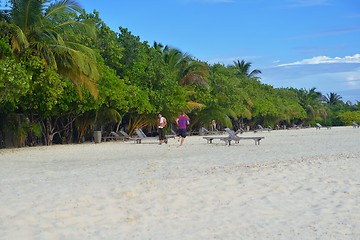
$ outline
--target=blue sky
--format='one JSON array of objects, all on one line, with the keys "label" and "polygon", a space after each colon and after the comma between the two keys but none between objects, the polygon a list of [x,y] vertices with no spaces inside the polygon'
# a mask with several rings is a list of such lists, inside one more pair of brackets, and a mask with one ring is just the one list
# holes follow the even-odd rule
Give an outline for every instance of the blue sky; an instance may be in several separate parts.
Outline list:
[{"label": "blue sky", "polygon": [[252,63],[252,69],[258,69],[262,71],[261,82],[277,87],[290,87],[310,89],[314,87],[325,95],[331,92],[340,94],[345,102],[349,100],[353,103],[360,100],[360,0],[152,0],[133,0],[129,1],[109,0],[78,1],[87,12],[92,12],[95,8],[100,14],[101,19],[113,30],[118,32],[119,26],[127,28],[135,35],[140,37],[141,41],[148,41],[151,46],[154,41],[180,49],[196,58],[211,64],[216,63],[231,64],[237,60],[244,60]]}]

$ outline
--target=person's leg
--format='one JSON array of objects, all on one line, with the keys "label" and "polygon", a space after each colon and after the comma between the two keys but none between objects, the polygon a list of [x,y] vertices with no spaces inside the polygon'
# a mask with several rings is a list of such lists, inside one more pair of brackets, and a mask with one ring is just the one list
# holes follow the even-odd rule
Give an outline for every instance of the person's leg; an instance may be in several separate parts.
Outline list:
[{"label": "person's leg", "polygon": [[161,128],[159,128],[159,144],[161,145],[162,144],[163,136],[163,129]]},{"label": "person's leg", "polygon": [[178,138],[178,142],[180,142],[181,136],[181,131],[182,130],[178,129],[177,134]]},{"label": "person's leg", "polygon": [[180,145],[183,145],[184,141],[186,137],[186,130],[182,130],[180,136],[181,136],[181,140]]}]

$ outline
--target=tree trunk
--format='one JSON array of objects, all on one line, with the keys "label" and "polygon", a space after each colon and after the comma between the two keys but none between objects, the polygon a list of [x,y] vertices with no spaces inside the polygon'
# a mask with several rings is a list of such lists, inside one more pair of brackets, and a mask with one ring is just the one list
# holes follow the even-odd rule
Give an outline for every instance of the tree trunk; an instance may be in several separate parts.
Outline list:
[{"label": "tree trunk", "polygon": [[47,146],[52,145],[53,137],[54,137],[52,125],[51,120],[50,118],[46,118],[46,121],[45,128],[46,126],[45,130],[46,128],[45,137],[45,142]]}]

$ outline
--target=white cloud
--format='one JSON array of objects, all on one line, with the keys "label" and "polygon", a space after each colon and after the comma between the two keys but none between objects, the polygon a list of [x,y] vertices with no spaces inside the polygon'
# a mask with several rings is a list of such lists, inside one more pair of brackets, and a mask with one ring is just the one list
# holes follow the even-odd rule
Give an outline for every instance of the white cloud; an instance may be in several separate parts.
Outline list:
[{"label": "white cloud", "polygon": [[347,85],[351,88],[355,88],[355,89],[360,87],[360,78],[358,73],[360,72],[355,72],[353,73],[349,73],[349,75],[345,78],[346,82]]},{"label": "white cloud", "polygon": [[356,54],[352,56],[346,56],[342,58],[341,57],[337,57],[333,58],[325,56],[320,56],[314,57],[310,59],[305,59],[303,60],[290,63],[282,64],[277,65],[280,67],[298,65],[307,65],[322,64],[341,63],[360,63],[360,54]]}]

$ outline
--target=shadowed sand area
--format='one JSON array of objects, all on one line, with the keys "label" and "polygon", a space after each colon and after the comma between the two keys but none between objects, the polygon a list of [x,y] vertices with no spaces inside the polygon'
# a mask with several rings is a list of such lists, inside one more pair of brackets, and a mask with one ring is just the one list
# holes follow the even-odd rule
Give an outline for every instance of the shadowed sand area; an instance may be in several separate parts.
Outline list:
[{"label": "shadowed sand area", "polygon": [[208,144],[201,136],[187,137],[183,146],[179,147],[176,140],[170,139],[168,145],[146,144],[135,144],[131,142],[110,142],[95,144],[68,145],[0,150],[0,239],[360,239],[360,130],[349,127],[335,127],[330,130],[322,129],[283,130],[257,133],[243,133],[244,136],[265,136],[258,147],[251,141],[242,141],[238,144],[227,146],[222,142],[214,140],[214,144]]}]

